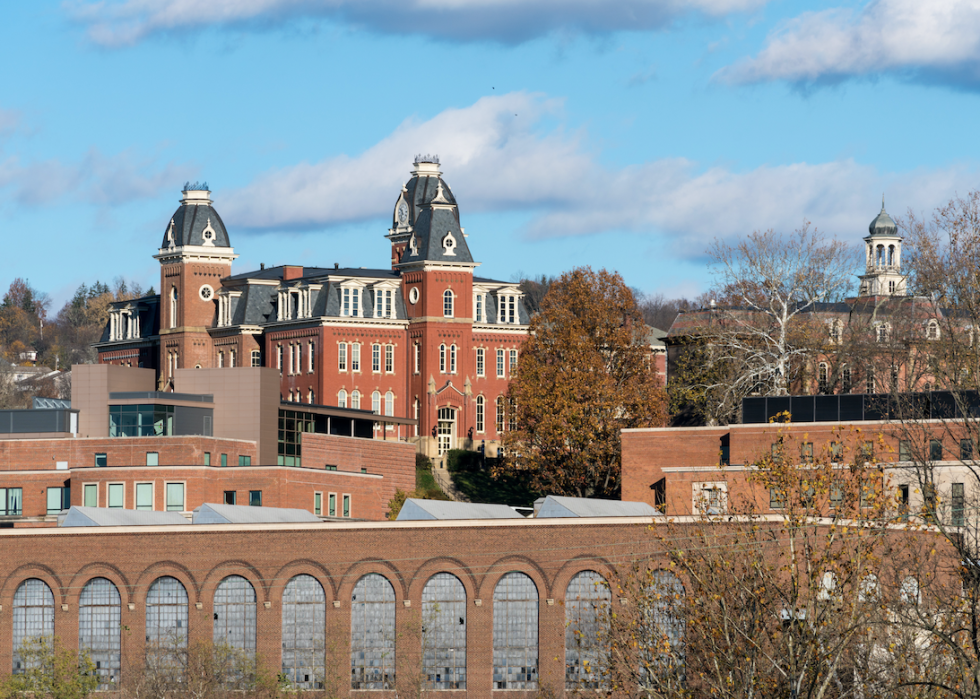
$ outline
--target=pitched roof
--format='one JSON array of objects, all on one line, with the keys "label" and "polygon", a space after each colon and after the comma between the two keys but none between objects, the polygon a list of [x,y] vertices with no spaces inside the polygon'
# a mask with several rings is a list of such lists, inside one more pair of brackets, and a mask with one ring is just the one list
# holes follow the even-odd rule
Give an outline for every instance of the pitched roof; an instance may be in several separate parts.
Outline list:
[{"label": "pitched roof", "polygon": [[189,524],[188,519],[178,512],[149,511],[72,506],[68,511],[59,514],[58,527],[120,526],[169,525],[184,525]]},{"label": "pitched roof", "polygon": [[516,519],[523,518],[514,509],[506,505],[427,500],[410,498],[406,500],[398,516],[396,521],[444,520]]},{"label": "pitched roof", "polygon": [[193,524],[226,524],[279,523],[320,522],[320,518],[307,510],[287,508],[258,507],[205,503],[194,510],[192,520]]},{"label": "pitched roof", "polygon": [[642,502],[581,498],[550,495],[535,502],[536,518],[598,517],[663,517],[662,513],[646,503]]}]

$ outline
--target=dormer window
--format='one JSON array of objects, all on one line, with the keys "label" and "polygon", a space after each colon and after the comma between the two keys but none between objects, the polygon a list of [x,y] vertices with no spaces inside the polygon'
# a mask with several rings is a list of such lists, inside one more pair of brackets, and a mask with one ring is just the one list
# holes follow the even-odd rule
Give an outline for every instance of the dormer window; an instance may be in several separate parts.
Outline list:
[{"label": "dormer window", "polygon": [[348,317],[360,317],[361,313],[360,309],[361,305],[361,289],[358,287],[343,287],[341,291],[341,316]]},{"label": "dormer window", "polygon": [[927,339],[932,340],[938,340],[940,337],[940,329],[938,323],[934,320],[930,320],[927,326]]},{"label": "dormer window", "polygon": [[519,324],[518,299],[518,294],[501,293],[497,295],[497,324]]},{"label": "dormer window", "polygon": [[278,292],[278,321],[293,320],[310,317],[312,313],[312,296],[310,287],[295,287],[291,288],[281,288]]},{"label": "dormer window", "polygon": [[444,250],[444,255],[449,256],[455,256],[455,249],[457,245],[457,242],[451,231],[447,231],[446,235],[442,238],[442,243]]},{"label": "dormer window", "polygon": [[375,289],[374,310],[374,317],[379,318],[391,318],[395,317],[394,302],[394,290],[387,288]]},{"label": "dormer window", "polygon": [[478,293],[474,295],[474,322],[479,323],[486,323],[486,318],[485,306],[486,302],[486,295],[482,293]]},{"label": "dormer window", "polygon": [[841,342],[842,332],[842,328],[840,320],[833,320],[830,325],[830,337],[831,341],[835,344],[839,344]]},{"label": "dormer window", "polygon": [[887,323],[880,323],[875,326],[876,334],[876,342],[881,343],[887,342],[889,335],[889,331],[890,329]]}]

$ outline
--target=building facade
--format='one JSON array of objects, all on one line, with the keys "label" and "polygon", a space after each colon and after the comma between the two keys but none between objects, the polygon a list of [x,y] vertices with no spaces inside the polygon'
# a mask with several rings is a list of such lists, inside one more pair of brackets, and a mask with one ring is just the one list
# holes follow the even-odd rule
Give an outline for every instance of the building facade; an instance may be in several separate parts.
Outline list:
[{"label": "building facade", "polygon": [[387,237],[391,244],[390,268],[376,269],[288,265],[232,274],[235,251],[206,186],[187,185],[179,207],[168,223],[156,258],[161,266],[160,295],[115,304],[98,347],[99,362],[155,369],[158,391],[172,390],[175,373],[182,368],[274,367],[280,373],[280,395],[287,402],[370,410],[376,414],[417,420],[410,436],[422,452],[436,457],[453,448],[484,448],[493,456],[508,425],[506,391],[530,324],[528,310],[518,285],[473,275],[476,267],[451,189],[442,177],[436,157],[418,157],[410,178],[397,196]]}]

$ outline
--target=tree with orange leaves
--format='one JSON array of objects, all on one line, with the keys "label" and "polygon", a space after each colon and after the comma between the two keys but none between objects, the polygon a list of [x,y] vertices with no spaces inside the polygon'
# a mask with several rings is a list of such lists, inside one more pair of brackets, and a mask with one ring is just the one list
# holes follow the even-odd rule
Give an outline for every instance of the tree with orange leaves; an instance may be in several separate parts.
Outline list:
[{"label": "tree with orange leaves", "polygon": [[545,493],[586,497],[619,497],[621,464],[620,429],[659,426],[666,424],[666,395],[651,359],[643,317],[633,294],[617,273],[580,268],[567,273],[554,282],[531,323],[531,334],[522,349],[516,378],[511,383],[509,397],[516,429],[505,434],[506,459],[503,468],[526,472],[537,489]]}]

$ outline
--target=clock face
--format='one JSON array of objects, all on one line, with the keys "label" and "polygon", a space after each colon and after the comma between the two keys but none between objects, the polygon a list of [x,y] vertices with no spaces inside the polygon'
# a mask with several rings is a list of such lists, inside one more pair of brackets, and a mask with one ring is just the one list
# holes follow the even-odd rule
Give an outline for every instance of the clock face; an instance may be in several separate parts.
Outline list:
[{"label": "clock face", "polygon": [[409,214],[409,208],[406,202],[402,201],[399,205],[397,210],[397,214],[398,220],[401,224],[407,223]]}]

